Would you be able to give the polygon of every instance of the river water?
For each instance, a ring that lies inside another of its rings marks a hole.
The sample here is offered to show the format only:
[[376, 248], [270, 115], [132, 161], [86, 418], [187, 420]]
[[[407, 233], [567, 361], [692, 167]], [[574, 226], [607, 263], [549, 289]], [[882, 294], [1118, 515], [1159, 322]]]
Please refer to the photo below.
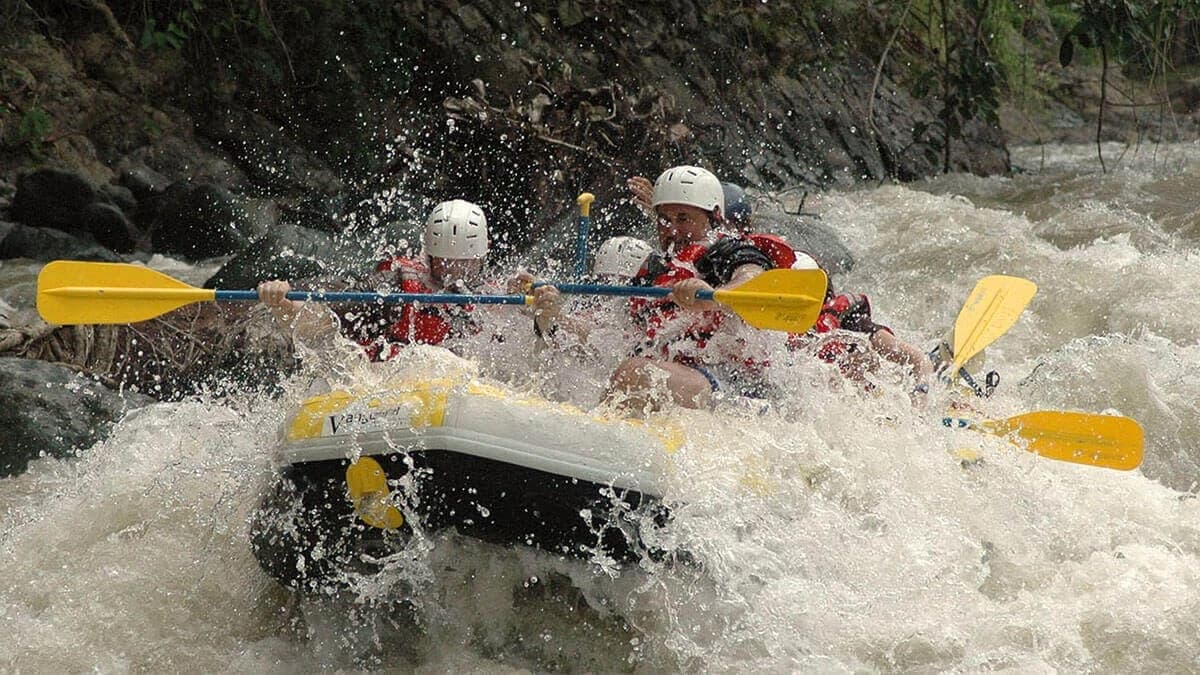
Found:
[[[824, 383], [821, 371], [800, 368], [782, 404], [764, 414], [735, 409], [670, 415], [690, 431], [672, 469], [668, 499], [678, 507], [662, 545], [687, 551], [703, 565], [616, 570], [446, 537], [420, 543], [414, 564], [338, 600], [298, 600], [261, 573], [248, 549], [249, 518], [273, 471], [268, 449], [294, 395], [275, 400], [248, 396], [161, 404], [135, 412], [116, 426], [111, 437], [73, 461], [39, 460], [24, 475], [0, 481], [0, 636], [0, 669], [28, 672], [127, 671], [295, 672], [328, 669], [399, 672], [648, 671], [676, 670], [857, 672], [1014, 671], [1182, 672], [1200, 670], [1200, 466], [1197, 400], [1200, 384], [1200, 145], [1105, 147], [1110, 172], [1101, 174], [1092, 147], [1037, 147], [1013, 151], [1020, 172], [1009, 178], [952, 175], [917, 184], [877, 186], [810, 197], [804, 206], [840, 232], [859, 262], [836, 285], [870, 294], [878, 319], [920, 347], [933, 346], [980, 277], [1002, 273], [1033, 279], [1040, 290], [1019, 322], [987, 351], [987, 366], [1003, 377], [995, 396], [978, 405], [997, 418], [1038, 409], [1107, 412], [1135, 418], [1146, 428], [1146, 458], [1140, 470], [1122, 472], [1046, 460], [989, 436], [939, 426], [943, 391], [914, 411], [903, 383], [882, 378], [874, 393]], [[6, 300], [28, 303], [33, 266], [0, 266]], [[984, 463], [964, 468], [950, 453], [965, 446], [984, 453]], [[598, 363], [578, 379], [596, 383], [606, 375]], [[400, 587], [410, 593], [405, 604], [388, 595]]]

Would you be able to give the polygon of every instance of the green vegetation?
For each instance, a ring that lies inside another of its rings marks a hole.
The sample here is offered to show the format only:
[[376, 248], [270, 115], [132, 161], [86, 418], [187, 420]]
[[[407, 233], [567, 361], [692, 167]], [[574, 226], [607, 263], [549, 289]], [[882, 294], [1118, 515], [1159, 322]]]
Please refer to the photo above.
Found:
[[34, 107], [25, 111], [17, 127], [15, 141], [17, 145], [25, 144], [31, 153], [36, 159], [42, 157], [45, 143], [49, 137], [54, 125], [53, 120], [47, 112], [39, 107]]
[[[1074, 20], [1063, 33], [1059, 49], [1059, 63], [1066, 67], [1075, 62], [1077, 53], [1082, 50], [1098, 56], [1100, 67], [1100, 98], [1096, 129], [1097, 155], [1103, 170], [1105, 166], [1101, 143], [1112, 66], [1120, 66], [1128, 74], [1147, 79], [1151, 88], [1164, 84], [1168, 75], [1176, 66], [1176, 57], [1185, 60], [1195, 57], [1194, 29], [1200, 20], [1200, 0], [1084, 0], [1080, 2], [1067, 2], [1060, 0], [1051, 5], [1071, 10]], [[1161, 114], [1165, 113], [1170, 101], [1164, 89], [1162, 97], [1148, 102], [1134, 102], [1134, 106], [1157, 106]]]
[[[1112, 68], [1120, 67], [1125, 75], [1149, 81], [1151, 88], [1162, 81], [1179, 63], [1197, 60], [1197, 28], [1200, 24], [1200, 0], [1050, 0], [1046, 3], [1027, 0], [908, 0], [903, 4], [888, 0], [874, 3], [892, 37], [879, 59], [888, 62], [913, 94], [939, 111], [937, 122], [915, 130], [929, 152], [941, 152], [943, 170], [950, 170], [951, 145], [963, 137], [965, 126], [975, 120], [996, 124], [1000, 98], [1005, 95], [1022, 100], [1042, 98], [1050, 83], [1037, 65], [1052, 62], [1055, 51], [1062, 66], [1078, 63], [1100, 66], [1101, 101], [1096, 138], [1100, 142]], [[1164, 92], [1157, 100], [1133, 105], [1155, 105], [1165, 111], [1168, 96]]]
[[248, 31], [262, 38], [272, 38], [276, 36], [267, 2], [263, 0], [226, 0], [222, 2], [207, 2], [203, 0], [174, 0], [170, 2], [140, 5], [142, 29], [139, 46], [144, 49], [181, 49], [190, 41], [198, 39], [209, 41], [218, 41], [230, 36], [237, 37], [241, 32]]
[[[251, 168], [275, 162], [277, 143], [254, 129], [273, 130], [316, 155], [344, 181], [352, 183], [436, 165], [437, 157], [419, 157], [427, 130], [441, 139], [438, 151], [467, 153], [491, 139], [490, 115], [510, 110], [514, 127], [528, 132], [534, 100], [540, 125], [561, 124], [566, 133], [542, 141], [589, 152], [622, 146], [621, 134], [632, 140], [627, 147], [673, 148], [679, 143], [658, 132], [685, 114], [692, 88], [703, 88], [700, 104], [712, 104], [718, 113], [760, 115], [749, 88], [769, 86], [776, 74], [804, 83], [840, 78], [833, 86], [850, 94], [835, 105], [861, 129], [891, 123], [886, 139], [876, 135], [885, 172], [897, 154], [923, 155], [922, 174], [933, 164], [948, 171], [971, 162], [967, 143], [996, 146], [1001, 102], [1014, 101], [1033, 109], [1092, 102], [1097, 81], [1111, 94], [1110, 73], [1119, 67], [1126, 75], [1163, 83], [1180, 64], [1196, 64], [1200, 41], [1200, 0], [691, 0], [640, 6], [614, 0], [523, 0], [519, 3], [339, 0], [2, 0], [0, 15], [64, 43], [100, 30], [116, 38], [134, 63], [154, 66], [123, 84], [150, 88], [186, 108], [199, 129]], [[37, 90], [9, 93], [4, 142], [43, 151], [57, 129], [75, 129], [73, 118]], [[651, 81], [637, 68], [641, 56], [653, 74], [659, 61], [694, 78], [689, 82]], [[1135, 94], [1163, 110], [1166, 97], [1131, 91], [1120, 99], [1127, 107]], [[1063, 78], [1058, 62], [1087, 68], [1082, 78]], [[470, 112], [447, 113], [446, 101], [459, 102], [472, 96]], [[616, 72], [602, 65], [615, 55], [634, 65]], [[1063, 83], [1086, 95], [1067, 102], [1058, 87]], [[441, 138], [446, 116], [467, 123]], [[114, 59], [105, 73], [119, 80], [125, 67]], [[582, 122], [577, 133], [559, 120], [573, 114]], [[806, 91], [799, 87], [787, 105], [804, 105]], [[503, 130], [491, 142], [513, 148]], [[149, 137], [162, 133], [150, 122], [142, 128]], [[623, 105], [630, 109], [626, 119], [616, 119]], [[542, 34], [568, 37], [554, 42]]]
[[156, 19], [150, 17], [146, 21], [139, 44], [141, 48], [173, 49], [177, 50], [182, 47], [188, 36], [188, 32], [176, 22], [169, 22], [162, 30], [158, 28]]

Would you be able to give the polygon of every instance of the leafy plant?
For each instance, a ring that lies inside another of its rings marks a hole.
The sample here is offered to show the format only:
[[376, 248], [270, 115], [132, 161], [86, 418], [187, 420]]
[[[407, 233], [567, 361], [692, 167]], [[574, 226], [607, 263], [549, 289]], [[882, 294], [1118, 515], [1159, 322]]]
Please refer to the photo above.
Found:
[[[897, 58], [906, 63], [909, 91], [917, 98], [926, 101], [936, 113], [940, 139], [932, 137], [933, 126], [922, 126], [919, 133], [914, 133], [914, 142], [924, 142], [927, 154], [932, 148], [941, 152], [942, 171], [950, 171], [953, 144], [964, 137], [967, 125], [975, 119], [997, 126], [999, 106], [998, 91], [1007, 80], [1004, 62], [995, 55], [1003, 50], [1002, 40], [1008, 33], [1005, 29], [1014, 11], [1013, 0], [908, 0], [879, 63], [880, 70], [891, 46], [896, 43], [900, 52]], [[879, 3], [882, 10], [892, 8], [891, 3]]]
[[42, 157], [45, 142], [49, 137], [54, 125], [52, 117], [44, 110], [39, 107], [29, 108], [23, 115], [16, 131], [16, 140], [18, 144], [27, 144], [31, 154], [38, 158]]
[[145, 24], [139, 43], [141, 48], [179, 50], [187, 40], [188, 33], [175, 22], [168, 23], [163, 29], [158, 29], [156, 18], [150, 17]]
[[206, 4], [205, 0], [176, 0], [176, 2], [164, 3], [153, 10], [147, 8], [140, 41], [141, 48], [180, 50], [190, 41], [197, 38], [217, 41], [236, 37], [241, 29], [248, 28], [263, 38], [275, 38], [275, 32], [264, 0], [230, 0], [212, 5]]
[[[1078, 3], [1059, 0], [1051, 5], [1068, 6], [1079, 18], [1064, 34], [1059, 49], [1059, 63], [1065, 67], [1075, 63], [1078, 49], [1093, 50], [1098, 53], [1101, 67], [1099, 112], [1097, 120], [1096, 139], [1097, 151], [1102, 170], [1106, 170], [1101, 145], [1105, 108], [1108, 103], [1109, 71], [1113, 64], [1128, 66], [1152, 79], [1164, 77], [1171, 66], [1170, 55], [1177, 27], [1200, 17], [1200, 0], [1084, 0]], [[1165, 98], [1156, 105], [1164, 106]]]

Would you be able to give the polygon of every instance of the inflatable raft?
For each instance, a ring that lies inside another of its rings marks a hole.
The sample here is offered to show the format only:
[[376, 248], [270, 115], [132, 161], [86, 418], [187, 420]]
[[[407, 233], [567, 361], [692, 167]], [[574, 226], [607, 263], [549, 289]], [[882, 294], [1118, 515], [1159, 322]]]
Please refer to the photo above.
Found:
[[403, 551], [415, 530], [427, 535], [452, 528], [463, 535], [505, 546], [529, 546], [563, 556], [628, 563], [656, 553], [643, 542], [644, 529], [664, 526], [669, 515], [660, 501], [671, 453], [682, 444], [682, 435], [637, 421], [593, 416], [577, 408], [518, 393], [465, 373], [444, 377], [401, 379], [375, 391], [334, 391], [305, 399], [283, 428], [275, 459], [280, 471], [253, 518], [252, 548], [263, 569], [282, 583], [306, 592], [325, 590], [350, 574], [369, 574], [383, 568], [389, 556]]

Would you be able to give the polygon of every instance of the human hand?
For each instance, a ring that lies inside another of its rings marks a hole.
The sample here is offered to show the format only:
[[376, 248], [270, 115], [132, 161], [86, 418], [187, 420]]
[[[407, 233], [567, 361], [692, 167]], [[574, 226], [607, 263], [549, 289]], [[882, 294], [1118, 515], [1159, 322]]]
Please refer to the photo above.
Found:
[[532, 295], [534, 299], [532, 306], [534, 319], [542, 334], [548, 334], [554, 326], [561, 312], [563, 304], [562, 295], [558, 289], [553, 286], [548, 285], [539, 287], [533, 290]]
[[286, 294], [291, 291], [290, 283], [283, 280], [268, 280], [258, 284], [257, 291], [260, 302], [269, 308], [273, 315], [278, 319], [284, 321], [290, 321], [296, 316], [302, 303], [295, 302], [286, 298]]
[[514, 276], [509, 278], [506, 282], [506, 292], [509, 294], [529, 294], [535, 281], [535, 277], [526, 270], [519, 270]]
[[633, 203], [639, 207], [645, 213], [652, 218], [656, 215], [652, 205], [653, 195], [653, 183], [648, 179], [641, 176], [635, 176], [627, 179], [627, 186], [631, 193]]
[[842, 330], [838, 330], [818, 338], [814, 347], [817, 357], [823, 361], [836, 365], [844, 377], [851, 381], [864, 385], [869, 384], [868, 375], [877, 371], [880, 364], [879, 354], [871, 345], [868, 339], [861, 335]]
[[932, 363], [933, 373], [939, 378], [948, 378], [947, 372], [953, 361], [953, 349], [949, 342], [943, 337], [935, 348], [936, 356]]
[[701, 300], [697, 297], [700, 291], [713, 291], [712, 287], [702, 280], [694, 277], [679, 281], [674, 285], [668, 298], [685, 310], [694, 310], [703, 309], [705, 304], [711, 303], [711, 300]]

